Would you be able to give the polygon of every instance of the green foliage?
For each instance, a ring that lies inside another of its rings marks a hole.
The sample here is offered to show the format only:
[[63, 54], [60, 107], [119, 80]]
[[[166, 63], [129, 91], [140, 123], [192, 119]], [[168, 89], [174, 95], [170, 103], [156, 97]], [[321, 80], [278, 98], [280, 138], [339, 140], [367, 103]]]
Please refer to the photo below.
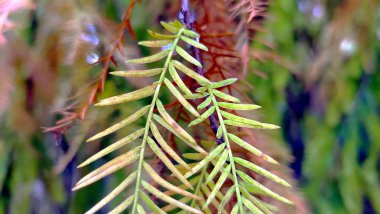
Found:
[[[188, 211], [195, 213], [201, 212], [167, 195], [144, 181], [142, 174], [144, 170], [151, 178], [161, 186], [182, 196], [198, 199], [198, 197], [168, 182], [149, 165], [145, 157], [146, 149], [150, 148], [153, 152], [172, 173], [180, 181], [188, 188], [192, 189], [192, 186], [186, 178], [177, 169], [165, 153], [186, 168], [190, 168], [165, 141], [155, 123], [157, 123], [161, 125], [181, 139], [192, 148], [201, 153], [206, 153], [196, 142], [168, 113], [159, 98], [160, 91], [163, 86], [167, 86], [169, 90], [188, 111], [195, 116], [199, 116], [198, 113], [171, 82], [166, 76], [169, 72], [175, 82], [182, 82], [175, 68], [183, 72], [190, 77], [202, 83], [209, 83], [209, 81], [181, 63], [172, 59], [175, 51], [185, 60], [201, 68], [201, 64], [177, 44], [180, 39], [194, 46], [207, 50], [205, 46], [186, 36], [197, 37], [197, 33], [187, 30], [180, 22], [176, 21], [168, 23], [161, 22], [162, 26], [173, 34], [167, 35], [160, 34], [148, 31], [153, 37], [164, 40], [146, 41], [140, 42], [139, 45], [150, 47], [161, 47], [170, 45], [170, 48], [163, 50], [153, 55], [141, 58], [129, 60], [128, 63], [144, 64], [155, 62], [165, 58], [165, 62], [162, 68], [156, 68], [147, 70], [119, 71], [110, 73], [117, 76], [142, 77], [147, 77], [160, 75], [159, 80], [152, 84], [132, 92], [104, 99], [97, 103], [96, 106], [105, 106], [129, 102], [152, 96], [151, 104], [142, 108], [125, 119], [90, 138], [88, 141], [92, 141], [110, 134], [132, 123], [147, 114], [145, 121], [145, 128], [140, 129], [135, 131], [126, 137], [112, 144], [91, 157], [79, 166], [82, 167], [112, 152], [133, 142], [142, 136], [142, 142], [129, 151], [117, 157], [98, 168], [79, 180], [73, 190], [75, 190], [85, 187], [106, 176], [137, 161], [137, 169], [133, 172], [118, 186], [113, 191], [86, 213], [94, 213], [106, 204], [135, 181], [134, 193], [111, 212], [119, 213], [131, 206], [133, 213], [142, 213], [144, 209], [141, 205], [142, 200], [157, 211], [162, 212], [143, 192], [143, 187], [152, 194], [158, 196], [168, 203]], [[181, 88], [186, 95], [191, 95], [189, 90], [183, 83]], [[159, 114], [153, 113], [156, 108]]]
[[[163, 213], [169, 208], [161, 209], [145, 194], [143, 188], [151, 194], [155, 195], [175, 208], [194, 213], [203, 213], [199, 210], [209, 210], [208, 205], [212, 203], [217, 204], [221, 212], [225, 212], [224, 206], [230, 199], [233, 193], [236, 197], [238, 208], [233, 208], [234, 212], [244, 213], [249, 210], [253, 212], [266, 210], [263, 202], [255, 196], [256, 191], [251, 192], [252, 188], [288, 204], [291, 202], [256, 181], [244, 172], [237, 169], [236, 165], [239, 164], [280, 184], [290, 186], [287, 182], [268, 171], [250, 162], [234, 156], [231, 149], [230, 140], [253, 154], [277, 165], [277, 162], [240, 138], [227, 131], [227, 126], [267, 129], [275, 129], [279, 126], [262, 123], [229, 113], [228, 110], [253, 110], [260, 107], [256, 105], [246, 104], [238, 104], [240, 100], [219, 90], [236, 82], [236, 78], [228, 79], [213, 83], [173, 58], [175, 52], [186, 61], [198, 67], [202, 67], [201, 63], [180, 47], [178, 43], [180, 39], [186, 43], [206, 51], [207, 47], [189, 37], [199, 36], [194, 32], [188, 31], [179, 21], [167, 23], [161, 22], [162, 26], [173, 34], [165, 35], [149, 31], [151, 35], [160, 40], [139, 42], [140, 45], [151, 47], [161, 47], [170, 45], [169, 48], [147, 57], [129, 60], [128, 63], [146, 64], [166, 59], [163, 68], [156, 68], [147, 70], [119, 71], [110, 73], [117, 76], [144, 77], [160, 75], [159, 80], [152, 84], [132, 92], [104, 99], [97, 103], [96, 106], [105, 106], [129, 102], [153, 96], [150, 104], [142, 108], [125, 119], [90, 138], [88, 141], [92, 141], [110, 134], [132, 123], [147, 114], [144, 128], [135, 131], [126, 137], [112, 144], [91, 157], [78, 167], [82, 167], [142, 137], [142, 141], [139, 145], [101, 166], [81, 179], [73, 189], [76, 190], [89, 185], [108, 175], [137, 161], [137, 168], [123, 182], [86, 213], [94, 213], [109, 202], [121, 192], [134, 182], [134, 193], [110, 213], [119, 213], [131, 206], [132, 213], [146, 213], [141, 204], [143, 200], [154, 212]], [[167, 87], [172, 94], [186, 110], [196, 117], [188, 126], [194, 126], [208, 119], [213, 113], [217, 114], [220, 125], [216, 137], [221, 138], [225, 141], [208, 153], [197, 144], [194, 138], [183, 129], [166, 110], [159, 98], [160, 91], [163, 86]], [[158, 123], [199, 153], [187, 154], [183, 155], [189, 159], [200, 159], [199, 163], [191, 167], [171, 148], [163, 137], [155, 123]], [[178, 186], [169, 182], [153, 169], [145, 156], [148, 147], [184, 186]], [[198, 82], [201, 86], [196, 90], [198, 94], [193, 94], [179, 76], [176, 69]], [[196, 108], [199, 110], [207, 108], [201, 115], [184, 97], [190, 98], [204, 96], [205, 100]], [[167, 189], [171, 194], [162, 191], [148, 183], [142, 175], [144, 172], [156, 183], [161, 187]], [[185, 189], [193, 190], [193, 184], [187, 179], [199, 171], [203, 172], [193, 180], [198, 184], [193, 194]], [[233, 181], [233, 185], [226, 195], [222, 192], [222, 187], [229, 178]], [[182, 200], [188, 198], [192, 202], [188, 205], [177, 199], [172, 194], [183, 196]], [[167, 70], [175, 83], [181, 88], [181, 93], [167, 77]], [[207, 174], [208, 168], [211, 164], [215, 164], [212, 172]], [[208, 198], [204, 199], [201, 193], [206, 191]], [[220, 173], [217, 182], [213, 183], [214, 177]], [[170, 158], [171, 158], [180, 164], [175, 166]], [[184, 174], [180, 171], [179, 166], [185, 170]], [[218, 100], [224, 100], [230, 102], [222, 102]], [[157, 110], [158, 114], [153, 112]], [[209, 183], [213, 184], [207, 187]]]
[[[270, 172], [250, 162], [235, 156], [232, 151], [231, 143], [235, 143], [255, 155], [273, 164], [278, 163], [270, 157], [235, 135], [229, 132], [227, 127], [244, 127], [258, 129], [274, 129], [279, 127], [274, 125], [261, 123], [250, 119], [238, 116], [221, 109], [232, 110], [251, 110], [259, 108], [258, 106], [249, 104], [240, 104], [239, 99], [221, 91], [220, 88], [234, 83], [238, 79], [228, 79], [198, 88], [196, 91], [206, 95], [206, 100], [197, 107], [202, 110], [206, 105], [208, 108], [200, 117], [192, 121], [189, 126], [195, 125], [203, 121], [215, 112], [220, 125], [216, 137], [225, 141], [215, 148], [189, 171], [184, 176], [189, 177], [205, 168], [207, 169], [210, 165], [215, 165], [209, 175], [204, 169], [197, 178], [200, 186], [205, 185], [213, 181], [216, 175], [221, 174], [214, 185], [213, 183], [209, 194], [205, 193], [208, 197], [200, 201], [199, 205], [204, 210], [213, 202], [218, 204], [218, 213], [226, 212], [223, 206], [228, 203], [232, 195], [236, 195], [237, 203], [231, 212], [242, 213], [248, 212], [257, 213], [270, 213], [269, 208], [258, 198], [254, 195], [259, 191], [264, 195], [270, 196], [285, 203], [293, 204], [292, 202], [264, 186], [242, 171], [237, 169], [237, 165], [242, 166], [285, 186], [291, 187], [287, 182]], [[223, 185], [228, 179], [232, 179], [233, 184], [225, 194], [222, 188]], [[202, 197], [201, 190], [197, 189], [197, 194]], [[231, 102], [222, 102], [219, 100], [226, 100]], [[249, 186], [253, 188], [246, 188]]]

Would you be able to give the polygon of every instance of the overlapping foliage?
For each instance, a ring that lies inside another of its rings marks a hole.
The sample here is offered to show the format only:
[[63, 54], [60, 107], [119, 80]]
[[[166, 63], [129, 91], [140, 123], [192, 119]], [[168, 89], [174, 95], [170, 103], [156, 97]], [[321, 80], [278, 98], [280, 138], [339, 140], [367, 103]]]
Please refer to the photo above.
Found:
[[[92, 141], [108, 135], [133, 122], [146, 114], [145, 127], [112, 144], [86, 160], [80, 167], [84, 166], [119, 148], [127, 145], [142, 137], [141, 144], [108, 162], [79, 180], [74, 190], [84, 187], [132, 163], [137, 161], [137, 169], [133, 172], [107, 196], [86, 213], [94, 213], [135, 181], [134, 193], [114, 209], [111, 213], [119, 213], [132, 205], [132, 213], [139, 212], [145, 212], [140, 199], [155, 212], [164, 213], [144, 192], [142, 187], [150, 193], [170, 204], [189, 212], [198, 213], [206, 209], [211, 212], [208, 207], [211, 202], [220, 203], [217, 208], [221, 214], [224, 209], [224, 205], [230, 200], [232, 195], [236, 195], [237, 202], [230, 213], [243, 213], [249, 211], [270, 213], [269, 208], [262, 201], [251, 194], [255, 192], [252, 188], [286, 203], [291, 203], [290, 201], [267, 188], [242, 171], [237, 169], [238, 164], [265, 176], [285, 186], [290, 186], [287, 182], [268, 171], [248, 161], [233, 155], [230, 144], [230, 140], [254, 154], [272, 163], [277, 164], [277, 162], [235, 135], [228, 132], [226, 126], [266, 129], [278, 128], [277, 126], [262, 123], [232, 114], [225, 110], [252, 110], [260, 108], [256, 105], [240, 104], [238, 99], [221, 91], [220, 89], [233, 83], [238, 79], [228, 79], [213, 83], [180, 62], [172, 58], [175, 53], [189, 63], [202, 68], [201, 63], [193, 57], [178, 44], [181, 40], [188, 45], [207, 51], [207, 47], [195, 40], [200, 38], [197, 33], [187, 29], [178, 21], [167, 23], [161, 22], [162, 26], [172, 35], [161, 34], [150, 31], [151, 36], [160, 40], [138, 42], [140, 45], [153, 48], [162, 48], [160, 52], [138, 59], [132, 59], [127, 62], [141, 64], [152, 63], [166, 58], [163, 68], [155, 68], [146, 70], [118, 71], [110, 73], [117, 76], [132, 77], [146, 77], [160, 75], [159, 80], [150, 85], [135, 91], [101, 100], [95, 106], [105, 106], [129, 102], [144, 98], [153, 96], [150, 104], [142, 108], [122, 121], [91, 137], [88, 141]], [[182, 128], [170, 115], [166, 110], [159, 97], [160, 91], [162, 86], [166, 86], [177, 99], [196, 119], [191, 122], [189, 126], [197, 125], [207, 119], [215, 112], [218, 118], [219, 126], [216, 136], [217, 139], [223, 139], [221, 144], [212, 150], [206, 146], [208, 153], [196, 143], [195, 139]], [[193, 155], [204, 157], [198, 164], [191, 168], [167, 143], [155, 124], [159, 124], [175, 135], [196, 151]], [[189, 192], [168, 182], [157, 173], [146, 160], [145, 153], [148, 146], [153, 152], [178, 180], [188, 189], [192, 190], [193, 186], [187, 179], [197, 172], [201, 170], [203, 174], [192, 180], [198, 184], [195, 194]], [[161, 191], [147, 182], [142, 176], [143, 170], [148, 174], [153, 181], [175, 194], [184, 196], [182, 200], [201, 200], [202, 206], [198, 207], [198, 203], [191, 203], [190, 206]], [[195, 94], [185, 85], [176, 70], [178, 70], [198, 82], [201, 87], [197, 89]], [[210, 188], [208, 198], [204, 199], [199, 188], [207, 186], [219, 172], [221, 173], [217, 182]], [[186, 100], [197, 98], [206, 98], [197, 108], [199, 110], [208, 109], [201, 114]], [[228, 178], [233, 180], [233, 184], [225, 194], [221, 188]], [[212, 162], [215, 166], [208, 176], [207, 164]], [[165, 76], [168, 72], [179, 89]], [[175, 166], [165, 153], [181, 165]], [[216, 194], [224, 195], [220, 202], [215, 199]], [[220, 102], [216, 99], [221, 99], [229, 102]], [[179, 171], [178, 167], [183, 168], [184, 173]], [[160, 114], [154, 114], [155, 109]]]

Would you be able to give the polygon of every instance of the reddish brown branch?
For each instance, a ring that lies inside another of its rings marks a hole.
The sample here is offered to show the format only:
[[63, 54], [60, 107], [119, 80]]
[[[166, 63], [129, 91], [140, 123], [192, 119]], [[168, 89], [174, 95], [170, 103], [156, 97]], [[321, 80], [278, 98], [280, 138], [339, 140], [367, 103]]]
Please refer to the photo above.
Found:
[[65, 132], [75, 124], [79, 120], [83, 120], [87, 113], [89, 106], [93, 105], [96, 101], [99, 94], [103, 92], [104, 88], [105, 81], [106, 81], [111, 64], [117, 66], [117, 63], [114, 58], [116, 52], [119, 51], [124, 41], [124, 37], [127, 29], [131, 37], [135, 38], [135, 34], [131, 25], [131, 16], [137, 2], [141, 2], [141, 0], [132, 0], [127, 9], [124, 13], [120, 24], [117, 29], [116, 36], [111, 48], [107, 52], [104, 57], [96, 63], [102, 63], [103, 68], [100, 73], [98, 80], [90, 86], [90, 91], [88, 97], [77, 106], [60, 112], [65, 117], [55, 122], [55, 126], [47, 128], [43, 128], [45, 132], [52, 132], [57, 134], [61, 134]]

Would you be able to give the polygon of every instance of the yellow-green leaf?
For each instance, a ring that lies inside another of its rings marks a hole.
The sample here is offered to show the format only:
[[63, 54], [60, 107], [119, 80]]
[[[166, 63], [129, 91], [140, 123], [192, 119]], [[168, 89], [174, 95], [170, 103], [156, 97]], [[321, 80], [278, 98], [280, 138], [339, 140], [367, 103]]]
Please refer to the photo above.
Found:
[[232, 84], [238, 80], [237, 78], [228, 78], [230, 79], [226, 79], [218, 82], [213, 82], [210, 86], [210, 87], [216, 89], [214, 88], [218, 88], [226, 86]]
[[162, 214], [166, 214], [166, 212], [165, 212], [156, 205], [143, 191], [139, 191], [139, 194], [141, 198], [150, 209], [155, 213]]
[[[153, 168], [148, 164], [144, 162], [143, 165], [145, 170], [153, 180], [163, 187], [164, 187], [169, 190], [178, 194], [188, 197], [198, 200], [200, 199], [199, 196], [197, 196], [168, 182], [155, 172]], [[190, 185], [191, 187], [191, 184]]]
[[272, 212], [268, 209], [264, 203], [257, 199], [248, 192], [244, 187], [240, 186], [239, 187], [239, 188], [244, 197], [249, 200], [257, 206], [260, 210], [266, 214], [272, 214]]
[[223, 143], [218, 146], [212, 151], [201, 161], [187, 173], [185, 175], [186, 179], [187, 178], [191, 176], [195, 173], [199, 171], [201, 169], [213, 159], [224, 149], [226, 144], [224, 143]]
[[176, 52], [182, 57], [189, 62], [193, 64], [198, 67], [202, 67], [201, 63], [196, 59], [188, 53], [182, 48], [180, 46], [176, 46]]
[[170, 81], [166, 78], [164, 80], [165, 84], [169, 89], [171, 92], [185, 108], [192, 114], [196, 117], [198, 117], [200, 116], [198, 112], [195, 109], [183, 96]]
[[198, 87], [195, 91], [198, 93], [202, 93], [207, 91], [209, 88], [210, 87], [203, 86], [202, 87]]
[[203, 98], [209, 95], [208, 93], [195, 93], [197, 94], [185, 95], [183, 96], [187, 99], [194, 99], [192, 100], [197, 99]]
[[261, 151], [257, 149], [248, 143], [238, 137], [237, 136], [230, 133], [228, 133], [228, 138], [240, 146], [246, 149], [255, 155], [260, 157], [269, 162], [274, 164], [278, 164], [278, 162], [274, 160], [274, 159], [269, 156], [265, 154]]
[[208, 48], [204, 45], [201, 43], [199, 43], [199, 42], [185, 36], [181, 36], [181, 39], [185, 42], [199, 49], [201, 49], [205, 51], [208, 51]]
[[114, 143], [98, 152], [94, 155], [89, 158], [77, 167], [80, 168], [89, 164], [110, 153], [115, 150], [124, 146], [132, 142], [138, 138], [144, 133], [145, 129], [143, 128], [140, 129], [136, 131], [124, 138]]
[[184, 34], [190, 37], [196, 38], [201, 36], [198, 34], [198, 33], [191, 30], [185, 29], [184, 32]]
[[216, 176], [219, 171], [221, 171], [222, 167], [225, 163], [228, 157], [228, 150], [225, 150], [222, 154], [217, 162], [213, 168], [213, 169], [207, 178], [206, 182], [205, 182], [206, 184], [212, 180], [213, 180], [215, 176]]
[[140, 205], [142, 204], [138, 204], [137, 206], [137, 210], [138, 214], [146, 214], [146, 213], [142, 206]]
[[228, 101], [233, 102], [239, 103], [240, 101], [239, 99], [223, 92], [213, 89], [212, 88], [212, 93], [216, 96], [220, 98]]
[[172, 39], [176, 38], [176, 35], [169, 35], [157, 33], [150, 30], [148, 30], [148, 32], [153, 38], [162, 39], [166, 39], [164, 40], [168, 39]]
[[165, 152], [169, 155], [177, 162], [182, 166], [188, 169], [190, 169], [189, 165], [184, 161], [183, 161], [181, 157], [179, 157], [175, 151], [169, 146], [161, 135], [157, 127], [153, 122], [150, 123], [151, 132], [152, 132], [154, 137], [156, 140], [160, 145]]
[[[170, 211], [174, 209], [177, 209], [177, 206], [172, 204], [169, 204], [161, 208], [164, 212], [169, 213], [169, 212], [171, 213]], [[193, 199], [186, 197], [184, 197], [178, 200], [183, 203], [187, 204]]]
[[171, 50], [169, 49], [165, 50], [164, 50], [157, 53], [149, 56], [136, 59], [127, 60], [127, 64], [128, 63], [145, 64], [155, 62], [160, 60], [164, 58], [168, 55]]
[[[183, 142], [188, 142], [192, 145], [194, 146], [197, 145], [197, 144], [194, 138], [190, 135], [167, 113], [161, 101], [159, 100], [157, 100], [156, 105], [158, 110], [161, 115], [165, 120], [178, 134], [179, 135], [183, 137], [181, 138], [187, 139]], [[198, 151], [202, 153], [205, 153], [205, 151], [199, 147], [193, 147], [194, 149], [197, 148], [197, 152]]]
[[192, 93], [190, 90], [184, 83], [180, 77], [172, 64], [171, 62], [169, 65], [169, 72], [174, 81], [177, 85], [182, 91], [185, 95], [190, 95], [191, 97]]
[[209, 80], [202, 76], [197, 73], [191, 69], [187, 67], [181, 63], [175, 60], [172, 60], [172, 64], [175, 65], [173, 66], [195, 80], [202, 86], [211, 84], [211, 82]]
[[190, 141], [186, 138], [173, 127], [164, 119], [158, 115], [154, 114], [153, 117], [154, 119], [168, 130], [172, 133], [176, 135], [178, 137], [184, 142], [191, 147], [197, 151], [204, 154], [207, 154], [207, 152], [203, 150], [200, 146], [196, 144], [195, 139], [194, 141]]
[[128, 209], [128, 206], [132, 203], [134, 199], [134, 195], [132, 195], [126, 199], [122, 202], [114, 209], [109, 212], [109, 214], [117, 214], [122, 213], [127, 207]]
[[251, 202], [245, 198], [243, 196], [242, 198], [243, 203], [252, 213], [265, 214]]
[[222, 127], [220, 125], [217, 130], [216, 137], [218, 139], [220, 139], [222, 137], [223, 131]]
[[142, 46], [155, 48], [156, 47], [162, 47], [170, 44], [174, 41], [170, 40], [154, 40], [150, 41], [141, 41], [137, 43]]
[[[240, 127], [256, 128], [265, 129], [276, 129], [281, 127], [275, 125], [263, 123], [249, 119], [245, 118], [223, 111], [221, 111], [222, 116], [230, 120], [237, 122], [238, 123], [230, 123], [235, 126], [239, 126], [239, 124], [244, 124]], [[228, 125], [230, 125], [231, 124], [225, 123]], [[235, 124], [237, 125], [234, 125]]]
[[213, 106], [211, 107], [204, 112], [201, 116], [194, 120], [188, 125], [189, 127], [197, 124], [200, 123], [209, 117], [215, 110], [215, 106]]
[[232, 196], [235, 192], [235, 186], [231, 186], [228, 191], [227, 191], [220, 204], [218, 208], [218, 214], [222, 214], [222, 209], [223, 211], [224, 207], [228, 202], [231, 198]]
[[74, 191], [89, 185], [116, 171], [134, 162], [139, 156], [137, 152], [140, 148], [136, 148], [119, 156], [108, 162], [90, 173], [84, 177], [81, 180], [80, 179], [76, 185], [73, 189], [73, 191]]
[[99, 133], [88, 139], [87, 142], [89, 142], [100, 138], [116, 131], [135, 121], [145, 114], [149, 110], [150, 106], [151, 105], [147, 105], [134, 113], [132, 115], [110, 127]]
[[174, 23], [168, 23], [161, 21], [160, 23], [165, 29], [174, 34], [177, 34], [179, 32], [180, 28], [178, 28], [174, 25], [172, 24]]
[[104, 99], [94, 105], [97, 106], [104, 106], [116, 104], [138, 100], [143, 98], [148, 97], [153, 95], [155, 91], [155, 89], [157, 85], [158, 84], [154, 83], [141, 89], [136, 90], [125, 94], [112, 97]]
[[143, 187], [149, 191], [151, 193], [162, 200], [166, 201], [167, 203], [172, 204], [178, 207], [193, 213], [200, 214], [202, 214], [202, 212], [183, 203], [163, 193], [145, 181], [142, 181], [142, 183]]
[[116, 76], [127, 77], [147, 77], [154, 76], [161, 73], [164, 70], [161, 68], [157, 68], [153, 69], [143, 70], [139, 70], [121, 71], [117, 71], [111, 72], [109, 73]]
[[237, 203], [236, 203], [232, 210], [231, 209], [231, 213], [229, 214], [238, 214], [239, 210], [239, 207]]
[[258, 182], [245, 173], [241, 171], [237, 170], [238, 175], [245, 181], [251, 185], [255, 186], [257, 188], [267, 195], [272, 197], [278, 200], [288, 204], [294, 204], [291, 201], [283, 197], [269, 189]]
[[211, 194], [204, 205], [203, 204], [203, 208], [208, 206], [208, 205], [215, 197], [217, 193], [218, 192], [219, 192], [222, 185], [223, 185], [227, 178], [231, 170], [231, 165], [230, 165], [226, 167], [219, 178], [215, 186], [212, 190]]
[[[240, 122], [236, 120], [233, 120], [229, 119], [224, 121], [225, 125], [233, 126], [238, 127], [244, 127], [254, 129], [277, 129], [281, 127], [274, 125], [270, 124], [262, 123], [255, 121], [252, 120], [250, 123]], [[254, 124], [255, 123], [257, 124]]]
[[147, 141], [149, 145], [152, 150], [160, 159], [169, 170], [184, 184], [189, 188], [192, 189], [192, 185], [189, 182], [178, 170], [173, 164], [166, 156], [156, 144], [152, 138], [150, 137], [148, 137]]
[[89, 210], [84, 214], [92, 214], [96, 212], [108, 203], [124, 190], [130, 184], [135, 180], [137, 173], [138, 172], [134, 172], [128, 176], [124, 181], [115, 188], [105, 197]]
[[182, 157], [184, 157], [190, 160], [201, 160], [205, 158], [205, 155], [200, 153], [186, 153], [182, 155], [184, 156]]
[[253, 163], [238, 157], [234, 157], [234, 161], [242, 166], [243, 166], [270, 179], [278, 183], [288, 187], [291, 187], [291, 185], [287, 182], [276, 175], [258, 166]]
[[253, 110], [261, 108], [261, 106], [250, 104], [240, 104], [232, 103], [222, 102], [218, 102], [219, 107], [228, 109], [233, 110]]
[[[207, 199], [211, 197], [211, 191], [208, 187], [208, 186], [204, 184], [200, 184], [202, 185], [200, 186], [203, 193]], [[218, 200], [214, 197], [210, 202], [214, 207], [219, 207], [220, 204]], [[203, 207], [202, 210], [205, 210], [210, 207], [208, 206], [203, 206]], [[203, 205], [206, 203], [206, 200], [202, 200], [201, 203]]]
[[200, 110], [201, 110], [206, 107], [210, 105], [211, 101], [212, 101], [211, 96], [210, 96], [206, 98], [202, 103], [198, 105], [197, 109]]

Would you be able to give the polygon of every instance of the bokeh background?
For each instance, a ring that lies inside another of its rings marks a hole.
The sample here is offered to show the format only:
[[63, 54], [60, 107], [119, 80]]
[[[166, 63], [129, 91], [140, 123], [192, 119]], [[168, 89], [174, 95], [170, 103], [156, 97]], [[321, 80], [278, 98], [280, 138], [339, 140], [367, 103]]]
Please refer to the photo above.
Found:
[[[247, 95], [262, 107], [260, 118], [265, 121], [283, 127], [278, 131], [265, 133], [271, 141], [287, 151], [291, 174], [298, 183], [297, 190], [303, 199], [302, 203], [310, 213], [335, 214], [380, 213], [380, 2], [376, 0], [302, 0], [288, 1], [272, 0], [264, 16], [257, 20], [260, 24], [256, 30], [248, 69], [244, 73], [244, 81], [250, 85]], [[83, 143], [87, 137], [124, 115], [131, 113], [134, 109], [123, 107], [115, 109], [97, 109], [84, 105], [91, 97], [100, 73], [114, 61], [125, 68], [124, 59], [147, 54], [147, 50], [138, 48], [135, 39], [128, 33], [123, 34], [118, 27], [130, 1], [124, 0], [34, 0], [0, 0], [0, 209], [0, 213], [22, 214], [27, 213], [83, 213], [122, 180], [125, 172], [121, 171], [94, 185], [78, 192], [70, 192], [77, 179], [92, 169], [76, 169], [81, 160], [108, 144], [110, 139], [87, 145]], [[131, 15], [131, 23], [138, 40], [147, 39], [146, 29], [159, 29], [159, 21], [175, 17], [178, 12], [179, 1], [163, 1], [138, 2]], [[121, 80], [110, 76], [105, 82], [105, 90], [102, 97], [139, 87], [143, 82]], [[108, 55], [120, 37], [124, 39], [113, 58]], [[71, 110], [80, 108], [84, 120], [74, 119], [79, 117]], [[93, 164], [92, 168], [99, 166], [110, 157]], [[104, 57], [103, 62], [97, 65], [92, 64]], [[107, 213], [106, 207], [99, 213]], [[58, 121], [64, 117], [71, 120]], [[112, 203], [117, 204], [121, 198]]]

